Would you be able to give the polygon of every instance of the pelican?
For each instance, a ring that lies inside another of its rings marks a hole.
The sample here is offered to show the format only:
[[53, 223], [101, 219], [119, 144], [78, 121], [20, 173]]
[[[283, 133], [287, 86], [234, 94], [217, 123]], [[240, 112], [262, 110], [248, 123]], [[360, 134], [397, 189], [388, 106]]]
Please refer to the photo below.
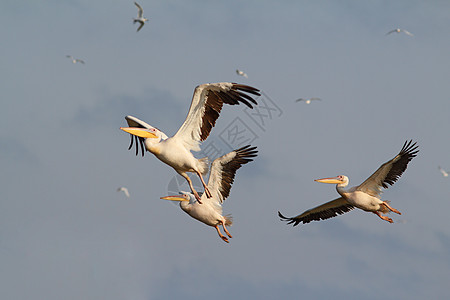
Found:
[[398, 28], [394, 29], [386, 33], [386, 35], [388, 35], [394, 33], [400, 33], [402, 32], [408, 35], [409, 36], [415, 36], [412, 33], [406, 30]]
[[67, 58], [71, 59], [72, 63], [74, 64], [78, 63], [85, 64], [85, 62], [81, 59], [77, 59], [70, 55], [66, 55]]
[[197, 201], [192, 193], [181, 191], [179, 196], [172, 196], [160, 197], [165, 200], [180, 201], [180, 206], [182, 210], [197, 220], [215, 228], [218, 234], [223, 241], [229, 243], [229, 239], [220, 232], [219, 226], [220, 224], [229, 238], [233, 238], [225, 226], [232, 226], [232, 220], [231, 215], [222, 216], [222, 206], [223, 202], [229, 195], [232, 184], [233, 184], [236, 172], [241, 166], [253, 160], [252, 158], [257, 156], [257, 152], [256, 147], [252, 147], [247, 145], [214, 160], [211, 167], [210, 176], [208, 182], [208, 187], [212, 194], [211, 198], [206, 198], [204, 193], [202, 196], [202, 205]]
[[117, 190], [117, 192], [123, 192], [128, 199], [130, 196], [128, 189], [125, 187], [119, 187]]
[[238, 69], [236, 71], [237, 74], [246, 78], [248, 78], [248, 75], [244, 72]]
[[303, 221], [303, 224], [313, 221], [325, 220], [347, 212], [355, 208], [355, 207], [375, 214], [383, 220], [393, 223], [392, 219], [381, 214], [392, 212], [396, 213], [400, 215], [402, 213], [388, 205], [389, 201], [384, 201], [380, 200], [382, 188], [388, 188], [388, 184], [393, 185], [400, 177], [406, 169], [409, 162], [415, 157], [418, 152], [416, 144], [411, 141], [405, 142], [400, 152], [392, 159], [384, 164], [374, 173], [360, 185], [353, 187], [347, 190], [343, 189], [348, 185], [349, 181], [348, 176], [340, 175], [336, 177], [319, 179], [315, 180], [317, 182], [337, 184], [336, 188], [341, 197], [309, 210], [295, 217], [288, 218], [278, 212], [279, 217], [283, 220], [288, 222], [288, 224], [294, 223], [294, 227]]
[[133, 23], [137, 23], [136, 22], [140, 23], [140, 25], [137, 30], [137, 32], [141, 30], [141, 29], [144, 25], [147, 20], [148, 22], [148, 19], [143, 17], [143, 8], [136, 2], [134, 2], [134, 3], [138, 9], [138, 14], [136, 19], [133, 19]]
[[449, 175], [443, 168], [439, 166], [439, 168], [438, 166], [439, 170], [443, 176], [444, 177], [448, 177]]
[[209, 198], [211, 195], [203, 179], [202, 174], [208, 173], [208, 162], [207, 158], [196, 159], [190, 151], [200, 151], [199, 143], [207, 138], [218, 117], [224, 103], [231, 105], [236, 105], [241, 102], [253, 109], [252, 103], [256, 105], [257, 103], [249, 94], [260, 96], [259, 90], [249, 86], [233, 83], [221, 82], [223, 83], [215, 83], [203, 84], [196, 87], [194, 93], [189, 111], [185, 121], [176, 134], [170, 138], [158, 129], [132, 116], [125, 117], [129, 126], [119, 128], [131, 134], [132, 134], [129, 149], [133, 147], [133, 136], [135, 136], [136, 144], [136, 156], [139, 151], [137, 143], [138, 139], [144, 156], [144, 145], [146, 150], [152, 153], [163, 162], [174, 168], [176, 172], [186, 179], [192, 192], [198, 201], [201, 203], [201, 198], [195, 190], [191, 180], [185, 172], [193, 172], [198, 175], [205, 189], [205, 193]]
[[316, 100], [320, 100], [322, 99], [315, 97], [311, 97], [313, 98], [303, 99], [305, 98], [300, 98], [294, 101], [297, 102], [303, 101], [307, 104], [310, 104], [312, 100], [313, 101]]

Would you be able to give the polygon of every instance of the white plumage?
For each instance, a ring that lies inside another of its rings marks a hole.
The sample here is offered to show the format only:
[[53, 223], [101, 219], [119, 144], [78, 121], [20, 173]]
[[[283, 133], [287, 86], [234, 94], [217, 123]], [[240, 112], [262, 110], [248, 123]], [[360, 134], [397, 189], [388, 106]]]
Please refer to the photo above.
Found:
[[182, 210], [197, 220], [215, 228], [218, 234], [225, 242], [229, 242], [228, 238], [221, 233], [219, 228], [220, 224], [229, 238], [232, 237], [226, 227], [232, 225], [232, 219], [230, 215], [222, 216], [222, 205], [224, 201], [229, 195], [231, 187], [234, 181], [236, 171], [243, 165], [253, 160], [257, 155], [256, 147], [252, 147], [248, 145], [240, 148], [214, 160], [211, 167], [210, 176], [208, 182], [208, 188], [211, 192], [212, 198], [207, 198], [204, 193], [201, 198], [201, 202], [197, 201], [192, 193], [181, 191], [179, 196], [171, 196], [161, 197], [161, 199], [176, 201], [180, 201], [180, 206]]

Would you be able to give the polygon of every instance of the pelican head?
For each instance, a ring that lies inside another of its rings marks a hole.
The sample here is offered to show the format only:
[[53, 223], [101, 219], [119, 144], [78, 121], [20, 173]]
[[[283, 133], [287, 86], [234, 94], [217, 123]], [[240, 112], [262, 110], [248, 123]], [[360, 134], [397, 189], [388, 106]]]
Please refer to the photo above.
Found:
[[195, 197], [192, 193], [183, 191], [181, 191], [180, 190], [179, 195], [174, 195], [170, 196], [160, 197], [160, 199], [174, 201], [180, 201], [180, 205], [185, 201], [192, 203], [196, 201]]
[[315, 180], [316, 182], [333, 184], [337, 184], [341, 186], [345, 186], [348, 185], [349, 180], [347, 176], [343, 175], [340, 175], [336, 177], [317, 179]]

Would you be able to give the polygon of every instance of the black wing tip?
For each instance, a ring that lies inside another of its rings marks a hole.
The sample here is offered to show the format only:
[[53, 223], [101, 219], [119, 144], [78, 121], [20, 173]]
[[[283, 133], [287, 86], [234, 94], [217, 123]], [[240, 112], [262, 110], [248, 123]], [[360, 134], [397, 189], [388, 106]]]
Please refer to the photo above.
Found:
[[289, 225], [293, 223], [294, 223], [293, 225], [294, 227], [298, 225], [301, 221], [299, 220], [297, 220], [293, 218], [286, 217], [279, 211], [278, 210], [278, 215], [280, 219], [280, 221], [284, 221], [288, 223], [286, 224]]
[[234, 150], [239, 158], [241, 159], [245, 159], [247, 163], [254, 160], [250, 158], [252, 158], [257, 157], [258, 151], [256, 146], [247, 145], [235, 150]]
[[410, 141], [406, 140], [400, 152], [400, 154], [405, 155], [407, 155], [412, 158], [417, 156], [418, 151], [419, 153], [417, 142], [413, 142], [412, 138]]

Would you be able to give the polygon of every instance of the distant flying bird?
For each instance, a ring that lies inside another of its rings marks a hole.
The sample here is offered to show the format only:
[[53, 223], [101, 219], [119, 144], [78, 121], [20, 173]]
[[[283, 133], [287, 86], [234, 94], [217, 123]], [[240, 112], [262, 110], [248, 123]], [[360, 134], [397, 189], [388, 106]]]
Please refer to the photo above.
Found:
[[390, 201], [384, 201], [380, 200], [382, 188], [388, 188], [388, 184], [393, 185], [400, 177], [406, 169], [408, 164], [418, 154], [416, 143], [406, 141], [398, 155], [391, 160], [383, 164], [380, 168], [361, 184], [347, 190], [343, 189], [348, 185], [349, 181], [347, 176], [341, 175], [331, 178], [316, 179], [317, 182], [337, 184], [336, 188], [341, 197], [306, 211], [296, 217], [288, 218], [278, 212], [279, 217], [283, 220], [295, 226], [302, 222], [304, 224], [313, 221], [325, 220], [347, 212], [355, 208], [355, 207], [375, 214], [383, 220], [393, 223], [392, 219], [382, 215], [391, 212], [401, 214], [399, 211], [391, 207], [388, 203]]
[[74, 58], [74, 57], [70, 55], [66, 55], [67, 58], [71, 59], [72, 63], [74, 64], [78, 63], [85, 64], [85, 62], [83, 60]]
[[138, 10], [137, 18], [135, 19], [133, 19], [133, 23], [137, 23], [136, 22], [140, 23], [140, 25], [137, 30], [137, 32], [141, 30], [141, 29], [144, 25], [147, 20], [148, 22], [148, 19], [143, 17], [143, 8], [136, 2], [133, 3], [137, 6]]
[[410, 32], [408, 31], [403, 29], [397, 28], [398, 29], [394, 29], [386, 33], [386, 35], [388, 35], [394, 33], [400, 33], [402, 32], [410, 36], [415, 36]]
[[130, 196], [128, 189], [125, 187], [119, 187], [117, 190], [117, 192], [122, 192], [126, 195], [125, 196], [129, 198]]
[[[196, 87], [194, 93], [189, 111], [185, 121], [176, 134], [170, 138], [160, 130], [132, 116], [125, 117], [129, 126], [121, 129], [131, 134], [131, 141], [129, 149], [133, 147], [133, 135], [136, 140], [136, 155], [138, 155], [139, 146], [137, 143], [139, 141], [142, 154], [144, 156], [144, 145], [146, 150], [152, 153], [163, 162], [174, 168], [176, 172], [186, 179], [192, 192], [200, 203], [201, 199], [195, 190], [191, 180], [185, 172], [193, 172], [198, 175], [205, 189], [205, 192], [209, 199], [211, 195], [206, 184], [203, 179], [202, 174], [208, 173], [208, 158], [204, 158], [198, 159], [194, 157], [191, 151], [200, 151], [199, 144], [209, 136], [211, 130], [219, 116], [223, 104], [236, 105], [243, 103], [253, 109], [252, 103], [256, 105], [258, 103], [249, 94], [260, 96], [259, 90], [249, 86], [240, 84], [223, 82], [221, 83], [215, 83], [203, 84]], [[174, 116], [166, 116], [170, 119]]]
[[213, 197], [207, 198], [203, 193], [201, 204], [197, 201], [192, 193], [180, 191], [180, 196], [171, 196], [161, 197], [161, 199], [176, 201], [180, 201], [180, 206], [182, 210], [197, 220], [215, 228], [218, 234], [225, 242], [229, 243], [229, 239], [220, 232], [219, 228], [220, 224], [229, 238], [233, 238], [225, 226], [232, 226], [232, 219], [230, 215], [222, 216], [222, 206], [223, 202], [229, 195], [231, 187], [234, 181], [236, 171], [243, 165], [254, 160], [252, 158], [257, 157], [257, 152], [256, 147], [252, 147], [248, 145], [236, 150], [216, 159], [212, 163], [210, 175], [208, 182], [208, 187]]
[[316, 100], [320, 100], [322, 99], [315, 97], [311, 97], [313, 98], [303, 99], [305, 98], [300, 98], [294, 101], [297, 102], [303, 101], [307, 104], [310, 104], [312, 100], [313, 101]]
[[439, 168], [438, 166], [439, 170], [443, 176], [444, 177], [448, 177], [449, 175], [443, 168], [439, 166]]
[[237, 74], [246, 78], [248, 78], [248, 75], [246, 73], [242, 71], [237, 69], [236, 72]]

